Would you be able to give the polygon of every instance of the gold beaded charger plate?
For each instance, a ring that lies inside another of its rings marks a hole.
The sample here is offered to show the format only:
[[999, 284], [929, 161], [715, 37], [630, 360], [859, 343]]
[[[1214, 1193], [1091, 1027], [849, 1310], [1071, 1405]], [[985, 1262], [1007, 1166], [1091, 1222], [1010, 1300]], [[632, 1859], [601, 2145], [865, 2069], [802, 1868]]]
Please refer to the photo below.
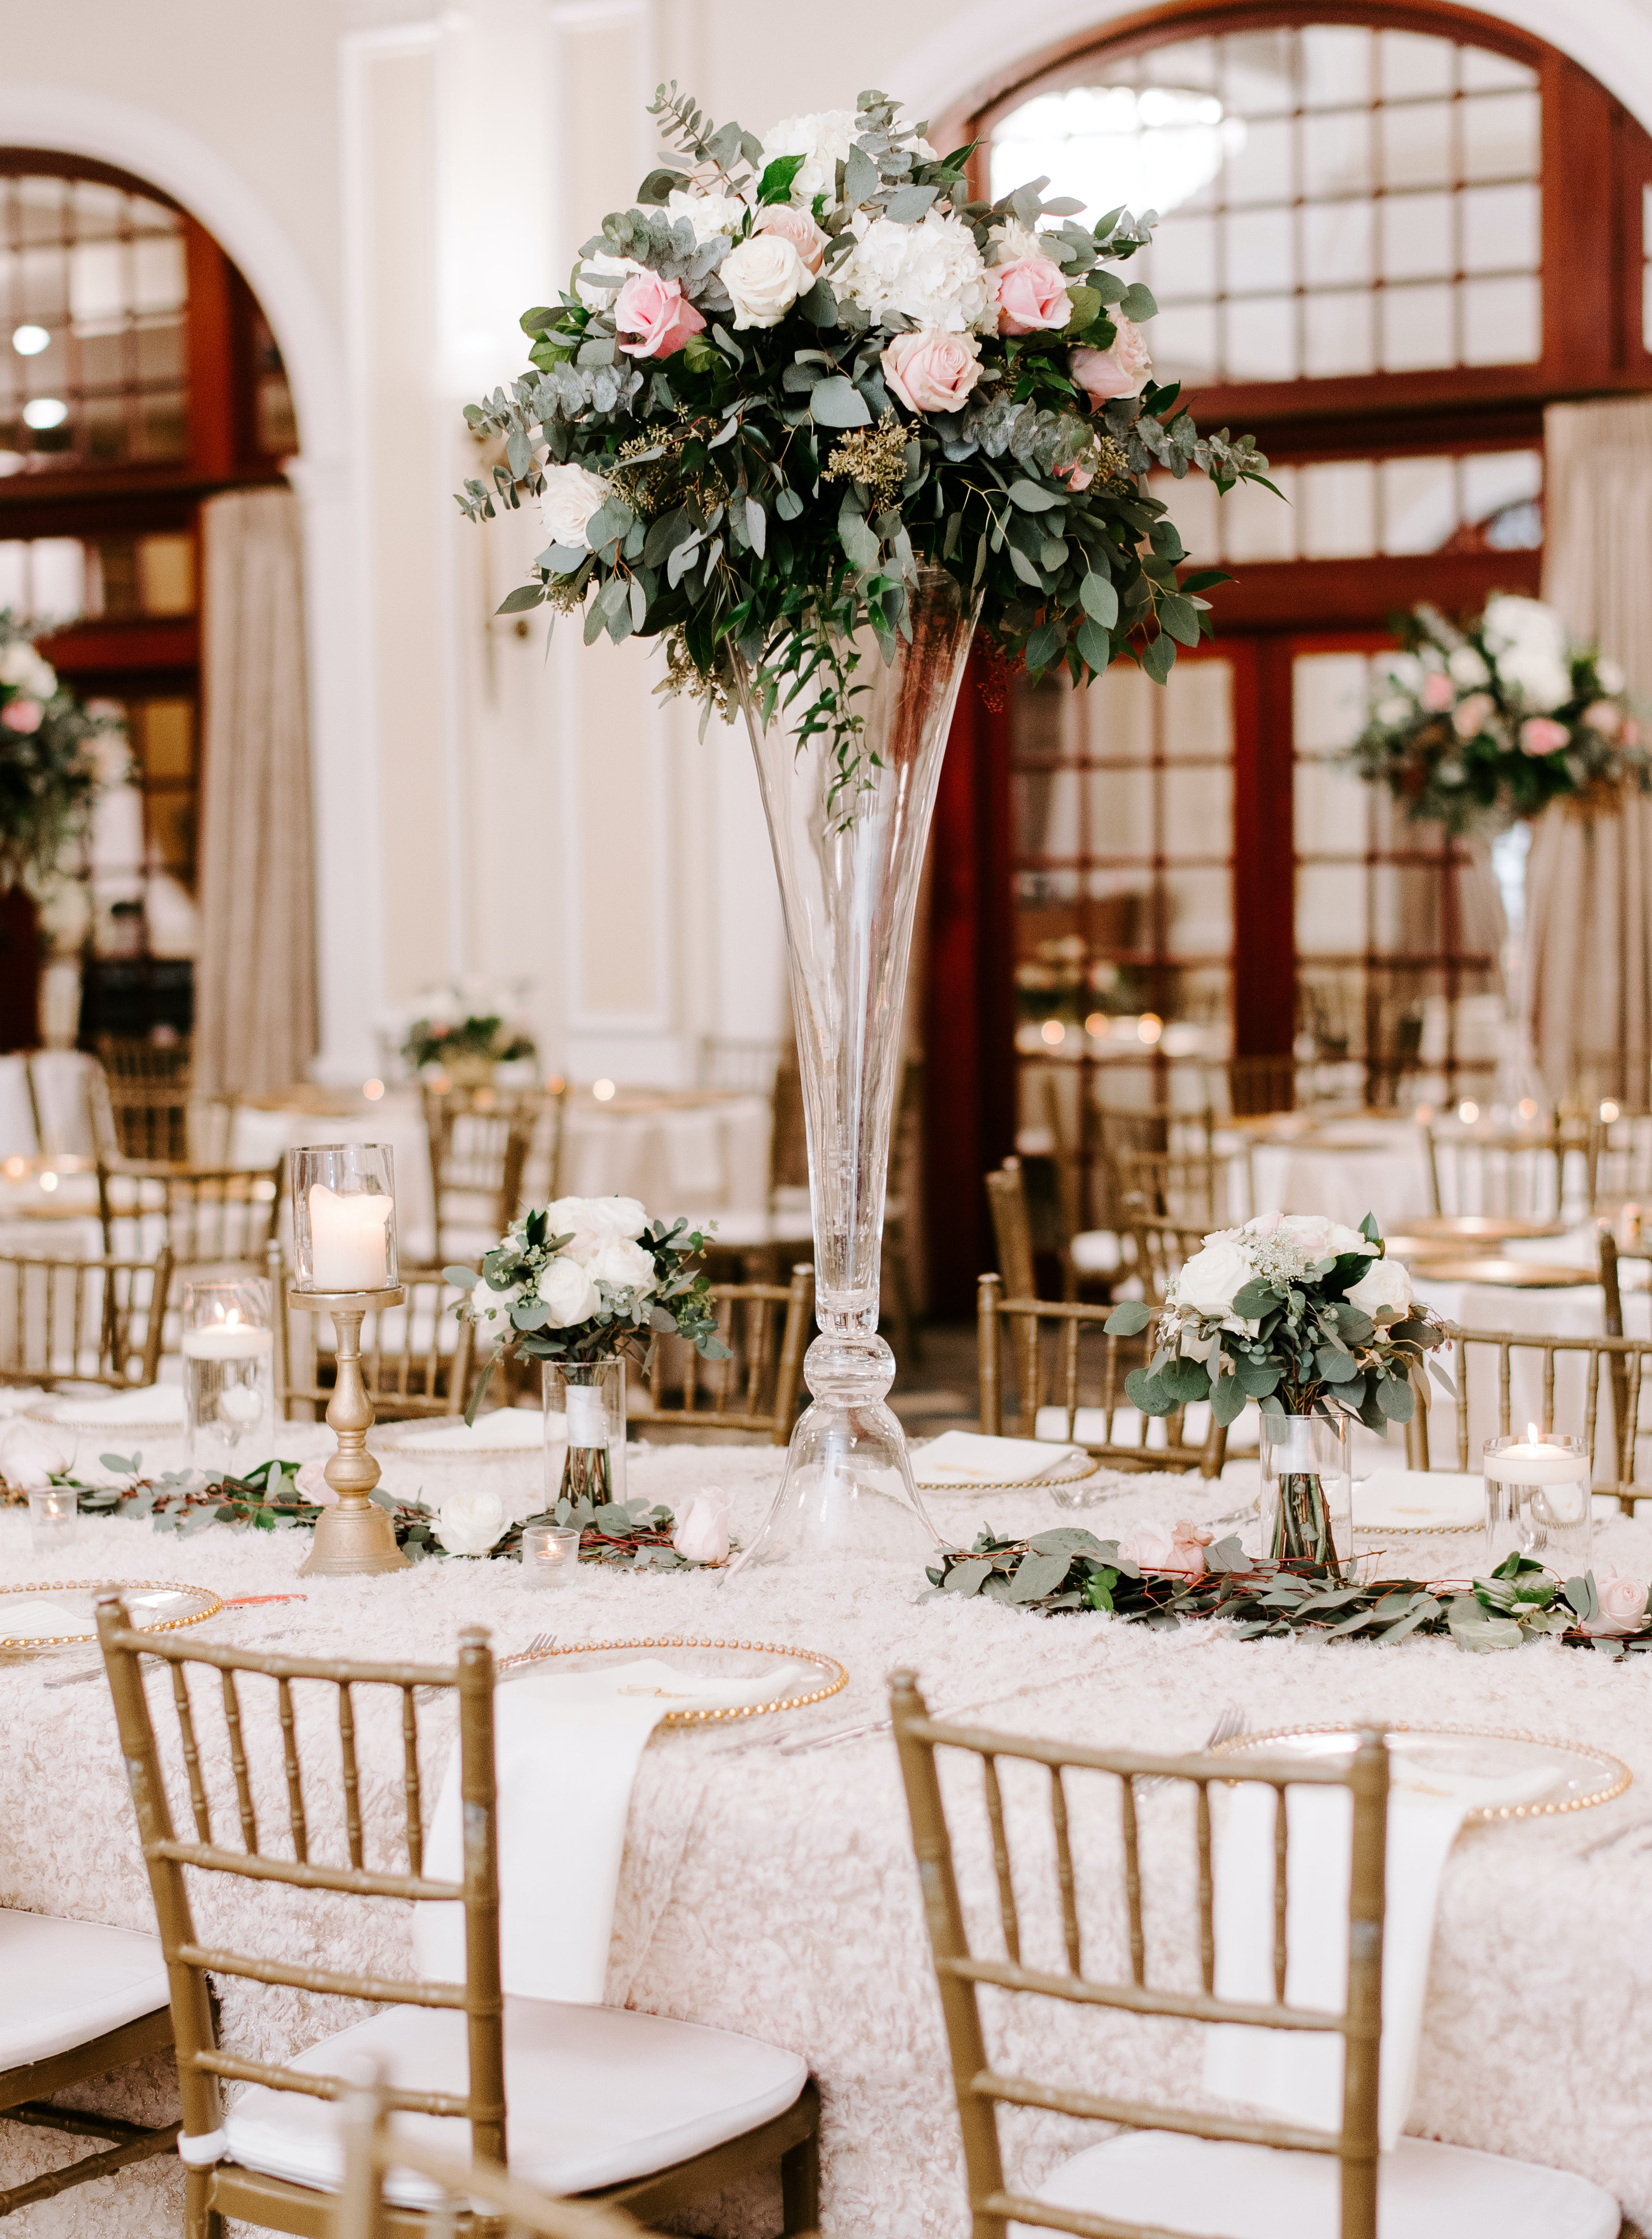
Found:
[[[1391, 1755], [1404, 1763], [1393, 1768], [1395, 1778], [1425, 1790], [1436, 1782], [1444, 1793], [1454, 1779], [1517, 1782], [1549, 1770], [1553, 1784], [1525, 1803], [1470, 1806], [1463, 1824], [1498, 1824], [1569, 1814], [1609, 1803], [1627, 1791], [1634, 1776], [1623, 1762], [1593, 1745], [1545, 1737], [1516, 1730], [1396, 1723], [1384, 1730]], [[1246, 1734], [1217, 1744], [1210, 1754], [1234, 1757], [1257, 1753], [1276, 1763], [1293, 1759], [1321, 1764], [1353, 1755], [1359, 1736], [1345, 1724], [1292, 1726]]]
[[1564, 1220], [1500, 1215], [1435, 1215], [1409, 1216], [1402, 1224], [1408, 1234], [1423, 1239], [1463, 1244], [1485, 1244], [1556, 1238], [1566, 1234], [1573, 1225]]
[[1416, 1280], [1428, 1284], [1463, 1283], [1522, 1290], [1559, 1289], [1598, 1286], [1600, 1279], [1596, 1271], [1545, 1262], [1486, 1257], [1470, 1259], [1429, 1259], [1416, 1268]]
[[801, 1708], [835, 1695], [847, 1684], [847, 1670], [833, 1658], [817, 1651], [747, 1640], [639, 1638], [527, 1651], [498, 1658], [495, 1669], [502, 1680], [543, 1670], [607, 1671], [643, 1658], [681, 1671], [686, 1678], [702, 1683], [720, 1679], [743, 1687], [760, 1677], [772, 1677], [772, 1692], [760, 1701], [695, 1708], [688, 1696], [682, 1709], [667, 1711], [660, 1723], [667, 1726], [692, 1726], [728, 1722]]
[[225, 1604], [214, 1590], [198, 1585], [122, 1579], [88, 1582], [48, 1583], [0, 1588], [0, 1654], [12, 1656], [95, 1645], [96, 1638], [96, 1605], [99, 1598], [115, 1591], [123, 1596], [134, 1631], [167, 1632], [197, 1624], [218, 1614]]
[[535, 1458], [544, 1451], [543, 1416], [539, 1409], [501, 1409], [480, 1417], [468, 1428], [462, 1416], [426, 1418], [375, 1425], [368, 1434], [368, 1445], [373, 1451], [423, 1461], [481, 1463]]

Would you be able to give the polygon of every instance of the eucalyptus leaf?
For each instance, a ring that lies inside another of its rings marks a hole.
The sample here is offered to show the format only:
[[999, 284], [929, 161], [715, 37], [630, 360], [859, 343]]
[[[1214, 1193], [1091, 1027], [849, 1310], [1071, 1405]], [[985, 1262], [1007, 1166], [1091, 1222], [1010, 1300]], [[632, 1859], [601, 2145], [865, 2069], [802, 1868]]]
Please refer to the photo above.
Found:
[[870, 425], [872, 417], [865, 399], [846, 376], [837, 375], [817, 384], [810, 394], [809, 410], [818, 424], [829, 428], [851, 429]]

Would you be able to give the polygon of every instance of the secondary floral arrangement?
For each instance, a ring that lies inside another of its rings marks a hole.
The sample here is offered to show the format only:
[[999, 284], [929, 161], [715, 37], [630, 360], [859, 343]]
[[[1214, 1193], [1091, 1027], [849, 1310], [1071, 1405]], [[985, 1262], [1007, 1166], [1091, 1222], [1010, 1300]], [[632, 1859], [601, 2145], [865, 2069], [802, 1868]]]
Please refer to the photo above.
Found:
[[494, 1065], [536, 1060], [536, 1044], [525, 1025], [513, 1016], [517, 991], [465, 985], [428, 989], [394, 1019], [389, 1030], [399, 1038], [398, 1054], [411, 1071], [440, 1070], [463, 1080], [468, 1073], [490, 1075]]
[[1397, 622], [1405, 650], [1382, 674], [1365, 727], [1346, 757], [1367, 781], [1385, 783], [1412, 819], [1442, 823], [1452, 833], [1495, 833], [1561, 799], [1589, 816], [1617, 812], [1627, 787], [1652, 791], [1652, 762], [1625, 694], [1623, 673], [1591, 647], [1569, 641], [1562, 617], [1549, 606], [1523, 596], [1490, 598], [1482, 615], [1458, 628], [1431, 606], [1421, 605]]
[[1496, 1652], [1554, 1634], [1571, 1646], [1589, 1646], [1612, 1658], [1652, 1647], [1646, 1583], [1614, 1574], [1561, 1579], [1529, 1558], [1511, 1552], [1489, 1577], [1459, 1588], [1394, 1578], [1350, 1585], [1333, 1566], [1247, 1558], [1234, 1538], [1211, 1547], [1210, 1534], [1189, 1524], [1143, 1525], [1118, 1541], [1102, 1541], [1079, 1527], [1062, 1527], [1021, 1539], [1002, 1538], [985, 1527], [969, 1551], [948, 1550], [926, 1573], [935, 1591], [985, 1597], [1044, 1613], [1101, 1611], [1130, 1622], [1173, 1628], [1183, 1619], [1220, 1618], [1241, 1638], [1307, 1636], [1391, 1643], [1413, 1634], [1450, 1638], [1464, 1652]]
[[537, 498], [547, 545], [501, 612], [584, 610], [584, 638], [664, 637], [669, 693], [683, 689], [726, 712], [731, 691], [747, 688], [763, 719], [802, 697], [799, 740], [826, 734], [851, 804], [859, 755], [853, 634], [870, 625], [887, 661], [905, 636], [920, 568], [942, 568], [982, 600], [979, 629], [999, 662], [1087, 680], [1126, 652], [1162, 683], [1177, 651], [1210, 631], [1201, 590], [1225, 578], [1211, 570], [1178, 581], [1181, 540], [1142, 478], [1156, 467], [1179, 479], [1197, 466], [1222, 489], [1266, 473], [1251, 438], [1200, 437], [1174, 386], [1154, 385], [1144, 325], [1157, 311], [1151, 292], [1118, 270], [1149, 240], [1155, 216], [1114, 209], [1084, 227], [1077, 202], [1041, 199], [1042, 179], [988, 203], [968, 196], [968, 146], [941, 155], [884, 93], [863, 92], [855, 109], [787, 118], [760, 137], [732, 122], [717, 128], [673, 83], [650, 105], [672, 152], [580, 252], [568, 293], [522, 316], [534, 371], [465, 412], [474, 435], [504, 450], [488, 485], [469, 480], [459, 502], [472, 520]]
[[103, 775], [96, 743], [118, 735], [119, 723], [90, 714], [39, 653], [9, 609], [0, 609], [0, 892], [20, 883], [39, 900], [44, 896], [66, 852], [87, 828], [94, 796]]

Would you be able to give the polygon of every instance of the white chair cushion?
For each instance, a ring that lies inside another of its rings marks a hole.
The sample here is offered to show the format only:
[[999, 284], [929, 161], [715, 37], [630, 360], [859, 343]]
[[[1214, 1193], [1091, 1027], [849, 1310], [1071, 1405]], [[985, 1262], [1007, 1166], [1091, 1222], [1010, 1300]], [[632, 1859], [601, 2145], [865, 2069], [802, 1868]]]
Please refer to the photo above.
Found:
[[[1037, 2189], [1036, 2197], [1050, 2205], [1084, 2209], [1127, 2224], [1138, 2221], [1210, 2239], [1339, 2239], [1339, 2167], [1335, 2158], [1151, 2131], [1125, 2134], [1077, 2155]], [[1618, 2204], [1604, 2189], [1582, 2176], [1526, 2162], [1404, 2136], [1379, 2164], [1378, 2239], [1617, 2239], [1622, 2220]], [[1015, 2239], [1042, 2239], [1031, 2225], [1011, 2224]]]
[[159, 1940], [151, 1936], [101, 1924], [59, 1919], [5, 1909], [0, 1912], [0, 2070], [8, 2070], [64, 2053], [169, 2004], [169, 1983]]
[[[645, 2176], [739, 2136], [780, 2114], [797, 2099], [806, 2080], [806, 2063], [796, 2055], [730, 2032], [623, 2010], [506, 1998], [505, 2023], [508, 2159], [514, 2174], [552, 2194], [572, 2194]], [[465, 2016], [453, 2010], [398, 2006], [315, 2045], [289, 2064], [304, 2073], [337, 2076], [350, 2059], [376, 2058], [389, 2082], [402, 2089], [463, 2093], [467, 2076]], [[242, 2094], [224, 2123], [230, 2157], [243, 2166], [331, 2192], [342, 2183], [342, 2156], [331, 2103], [257, 2085]], [[456, 2119], [402, 2114], [394, 2123], [435, 2150], [468, 2158], [468, 2127]], [[388, 2197], [402, 2206], [428, 2206], [440, 2196], [413, 2172], [397, 2171], [387, 2182]]]
[[1121, 1239], [1116, 1232], [1106, 1231], [1078, 1232], [1071, 1237], [1069, 1249], [1072, 1266], [1078, 1272], [1107, 1275], [1116, 1272], [1123, 1264]]

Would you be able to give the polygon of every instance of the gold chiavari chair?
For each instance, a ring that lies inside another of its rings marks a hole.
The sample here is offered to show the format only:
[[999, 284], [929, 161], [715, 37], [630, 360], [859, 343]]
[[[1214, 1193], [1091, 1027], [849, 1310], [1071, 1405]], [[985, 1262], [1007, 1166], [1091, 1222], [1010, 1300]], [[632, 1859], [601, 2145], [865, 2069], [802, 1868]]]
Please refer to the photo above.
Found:
[[1582, 1111], [1596, 1111], [1602, 1102], [1612, 1102], [1623, 1117], [1652, 1114], [1652, 1055], [1645, 1049], [1627, 1048], [1578, 1052], [1574, 1062], [1570, 1100]]
[[[1468, 1330], [1450, 1326], [1449, 1360], [1456, 1393], [1451, 1405], [1456, 1470], [1477, 1469], [1484, 1439], [1522, 1431], [1529, 1419], [1545, 1428], [1556, 1425], [1556, 1392], [1562, 1364], [1575, 1363], [1577, 1374], [1568, 1378], [1562, 1412], [1565, 1422], [1580, 1421], [1591, 1459], [1591, 1484], [1596, 1493], [1617, 1498], [1622, 1513], [1634, 1515], [1637, 1501], [1652, 1498], [1652, 1483], [1637, 1479], [1637, 1447], [1652, 1432], [1641, 1424], [1641, 1401], [1652, 1358], [1652, 1339], [1553, 1336], [1529, 1332]], [[1405, 1430], [1408, 1467], [1424, 1470], [1431, 1467], [1430, 1410], [1418, 1406]], [[1433, 1407], [1445, 1405], [1443, 1394], [1435, 1397]], [[1610, 1401], [1603, 1413], [1601, 1404], [1603, 1392]]]
[[787, 1445], [798, 1410], [799, 1388], [813, 1308], [814, 1271], [811, 1263], [794, 1266], [790, 1286], [760, 1284], [717, 1284], [710, 1293], [722, 1340], [732, 1348], [730, 1360], [707, 1363], [683, 1340], [663, 1339], [657, 1345], [644, 1383], [649, 1405], [638, 1419], [650, 1438], [657, 1429], [695, 1431], [721, 1438], [733, 1433], [760, 1435], [774, 1446]]
[[[1023, 1172], [1018, 1158], [1012, 1155], [1005, 1159], [1000, 1168], [984, 1176], [994, 1235], [1002, 1292], [1013, 1298], [1035, 1299], [1038, 1292], [1031, 1224]], [[1037, 1352], [1038, 1341], [1037, 1321], [1024, 1321], [1011, 1325], [1011, 1341], [1018, 1359], [1023, 1360]]]
[[[437, 1088], [426, 1084], [422, 1094], [435, 1206], [436, 1262], [474, 1258], [501, 1237], [519, 1210], [525, 1170], [543, 1100], [538, 1092], [525, 1095], [487, 1086]], [[561, 1118], [566, 1087], [551, 1094]]]
[[96, 1041], [103, 1077], [94, 1087], [94, 1120], [103, 1120], [112, 1138], [110, 1144], [99, 1143], [100, 1154], [150, 1165], [187, 1163], [190, 1156], [189, 1129], [192, 1073], [192, 1047], [187, 1038], [164, 1046], [145, 1039], [99, 1035]]
[[[597, 2158], [566, 2112], [594, 2094], [603, 2101], [603, 2181], [585, 2194], [650, 2222], [677, 2215], [746, 2176], [780, 2167], [791, 2233], [813, 2223], [819, 2097], [795, 2056], [744, 2037], [622, 2010], [503, 1996], [499, 1933], [493, 1658], [482, 1628], [461, 1630], [456, 1664], [362, 1663], [283, 1657], [130, 1630], [123, 1604], [112, 1594], [98, 1603], [98, 1629], [169, 1974], [182, 2115], [188, 2234], [216, 2239], [225, 2216], [311, 2239], [335, 2235], [343, 2158], [334, 2123], [319, 2103], [342, 2096], [347, 2063], [382, 2060], [401, 2079], [384, 2096], [420, 2143], [509, 2169], [528, 2183], [564, 2191], [559, 2176]], [[203, 1942], [196, 1926], [190, 1873], [256, 1884], [265, 1950], [293, 1948], [273, 1926], [278, 1890], [327, 1890], [365, 1906], [386, 1900], [462, 1908], [462, 1982], [366, 1974]], [[282, 2063], [242, 2057], [220, 2043], [211, 1978], [228, 1977], [375, 2004], [383, 2010]], [[464, 1835], [460, 1878], [437, 1878], [425, 1859], [419, 1703], [428, 1690], [456, 1700]], [[436, 2186], [394, 2175], [381, 2226], [389, 2239], [496, 2233], [496, 2223], [444, 2207]], [[181, 1836], [160, 1749], [140, 1657], [169, 1665], [193, 1832]], [[342, 1811], [328, 1809], [307, 1744], [329, 1723], [339, 1739]], [[634, 2084], [640, 2068], [664, 2079], [671, 2126], [691, 2150], [661, 2167], [662, 2119], [654, 2094]], [[227, 1757], [236, 1804], [229, 1827], [213, 1824], [215, 1773]], [[380, 1811], [406, 1867], [369, 1857]], [[299, 1688], [335, 1697], [336, 1718], [311, 1717]], [[216, 1692], [224, 1724], [222, 1753], [207, 1704]], [[271, 1793], [285, 1801], [275, 1826], [257, 1804]], [[252, 2085], [225, 2113], [222, 2082]], [[400, 1744], [401, 1777], [379, 1762]], [[780, 2102], [780, 2111], [753, 2122], [750, 2108]], [[219, 1684], [190, 1690], [190, 1666]]]
[[1293, 1055], [1284, 1053], [1231, 1058], [1222, 1070], [1226, 1084], [1228, 1113], [1234, 1118], [1260, 1117], [1292, 1111], [1297, 1106], [1297, 1065]]
[[461, 2162], [434, 2152], [391, 2130], [379, 2063], [354, 2063], [342, 2101], [340, 2129], [344, 2149], [344, 2167], [335, 2239], [389, 2239], [383, 2182], [393, 2169], [415, 2172], [451, 2202], [469, 2201], [498, 2212], [513, 2239], [518, 2232], [539, 2235], [539, 2239], [636, 2239], [642, 2228], [620, 2210], [567, 2199], [554, 2200], [514, 2178], [498, 2164], [477, 2161]]
[[696, 1085], [700, 1087], [726, 1093], [773, 1095], [784, 1045], [779, 1038], [731, 1037], [707, 1034], [700, 1038], [697, 1053]]
[[[1226, 1429], [1213, 1421], [1200, 1445], [1185, 1441], [1184, 1408], [1164, 1418], [1166, 1444], [1148, 1445], [1149, 1422], [1134, 1409], [1125, 1392], [1125, 1379], [1131, 1368], [1146, 1364], [1144, 1340], [1107, 1335], [1104, 1327], [1111, 1308], [1075, 1302], [1003, 1297], [1000, 1276], [983, 1273], [978, 1284], [978, 1364], [981, 1432], [1002, 1436], [1005, 1386], [1003, 1327], [1009, 1325], [1018, 1383], [1020, 1436], [1041, 1435], [1074, 1445], [1111, 1466], [1128, 1471], [1197, 1471], [1206, 1478], [1219, 1477], [1226, 1457]], [[1115, 1437], [1119, 1415], [1135, 1416], [1141, 1435], [1134, 1442]], [[1061, 1428], [1038, 1432], [1039, 1412], [1048, 1408], [1061, 1417]], [[1102, 1420], [1104, 1435], [1083, 1436], [1078, 1426], [1083, 1415]], [[1041, 1340], [1043, 1329], [1050, 1328], [1055, 1341], [1048, 1352]]]
[[[372, 1312], [364, 1317], [361, 1339], [362, 1378], [379, 1421], [462, 1415], [469, 1399], [474, 1365], [474, 1325], [453, 1311], [467, 1293], [448, 1281], [443, 1268], [401, 1268], [397, 1279], [407, 1292], [405, 1305]], [[295, 1409], [314, 1412], [332, 1399], [331, 1387], [319, 1381], [315, 1350], [316, 1316], [302, 1312], [299, 1342], [293, 1340], [284, 1258], [278, 1242], [271, 1241], [266, 1257], [275, 1332], [275, 1402], [283, 1418], [293, 1419]]]
[[[1528, 1131], [1463, 1130], [1435, 1122], [1425, 1130], [1431, 1210], [1435, 1214], [1483, 1214], [1546, 1219], [1558, 1217], [1576, 1195], [1586, 1210], [1595, 1204], [1599, 1146], [1599, 1123], [1555, 1126]], [[1568, 1166], [1572, 1165], [1579, 1191], [1568, 1193]]]
[[1183, 1265], [1204, 1247], [1204, 1229], [1153, 1214], [1138, 1206], [1130, 1209], [1130, 1233], [1133, 1242], [1135, 1269], [1154, 1308], [1164, 1306], [1169, 1283]]
[[[1090, 2239], [1230, 2239], [1237, 2230], [1377, 2239], [1380, 2195], [1383, 2229], [1399, 2239], [1455, 2239], [1518, 2229], [1534, 2239], [1608, 2239], [1622, 2223], [1617, 2205], [1602, 2188], [1568, 2172], [1411, 2136], [1382, 2151], [1378, 2123], [1389, 1764], [1383, 1733], [1362, 1728], [1351, 1755], [1312, 1766], [1246, 1755], [1242, 1779], [1276, 1791], [1275, 1900], [1257, 1941], [1273, 1996], [1218, 1990], [1217, 1906], [1229, 1862], [1212, 1841], [1211, 1790], [1235, 1779], [1234, 1758], [1084, 1747], [932, 1719], [912, 1671], [895, 1671], [890, 1699], [954, 2078], [972, 2239], [1006, 2239], [1011, 2229], [1057, 2229]], [[1216, 2028], [1257, 2027], [1341, 2045], [1340, 2121], [1320, 2128], [1259, 2114], [1250, 2117], [1101, 2089], [1054, 2049], [1085, 2028], [1087, 2011], [1097, 2043], [1152, 2043], [1144, 2016]], [[1349, 1882], [1324, 1889], [1323, 1903], [1346, 1911], [1346, 1972], [1339, 2011], [1288, 1997], [1287, 1888], [1295, 1916], [1301, 1867], [1286, 1793], [1343, 1791], [1351, 1818]], [[1006, 2180], [998, 2109], [1040, 2109], [1115, 2132], [1072, 2155], [1030, 2193]], [[959, 1890], [952, 1825], [964, 1831], [970, 1783], [941, 1783], [936, 1758], [944, 1751], [960, 1772], [979, 1760], [984, 1827], [995, 1870], [997, 1932], [972, 1935]], [[1148, 1781], [1193, 1791], [1185, 1819], [1155, 1804], [1144, 1843], [1138, 1797]], [[995, 2055], [992, 2038], [1015, 2027], [1041, 2048], [1043, 2077]], [[1191, 1920], [1178, 1919], [1164, 1890], [1176, 1843], [1186, 1844]], [[1085, 1901], [1105, 1860], [1117, 1903]], [[1176, 1962], [1197, 1950], [1198, 1989]]]
[[164, 1246], [153, 1261], [64, 1259], [0, 1254], [0, 1384], [38, 1385], [50, 1390], [63, 1383], [96, 1383], [122, 1388], [151, 1385], [157, 1381], [168, 1297], [173, 1273], [172, 1256]]
[[242, 1265], [260, 1270], [276, 1226], [285, 1177], [285, 1159], [270, 1167], [206, 1168], [127, 1164], [112, 1166], [100, 1158], [97, 1168], [99, 1213], [106, 1257], [143, 1250], [159, 1224], [160, 1238], [178, 1268], [210, 1265]]
[[1109, 1159], [1109, 1190], [1111, 1201], [1129, 1219], [1136, 1208], [1146, 1208], [1157, 1218], [1208, 1231], [1226, 1223], [1227, 1170], [1225, 1162], [1211, 1153], [1121, 1153]]

